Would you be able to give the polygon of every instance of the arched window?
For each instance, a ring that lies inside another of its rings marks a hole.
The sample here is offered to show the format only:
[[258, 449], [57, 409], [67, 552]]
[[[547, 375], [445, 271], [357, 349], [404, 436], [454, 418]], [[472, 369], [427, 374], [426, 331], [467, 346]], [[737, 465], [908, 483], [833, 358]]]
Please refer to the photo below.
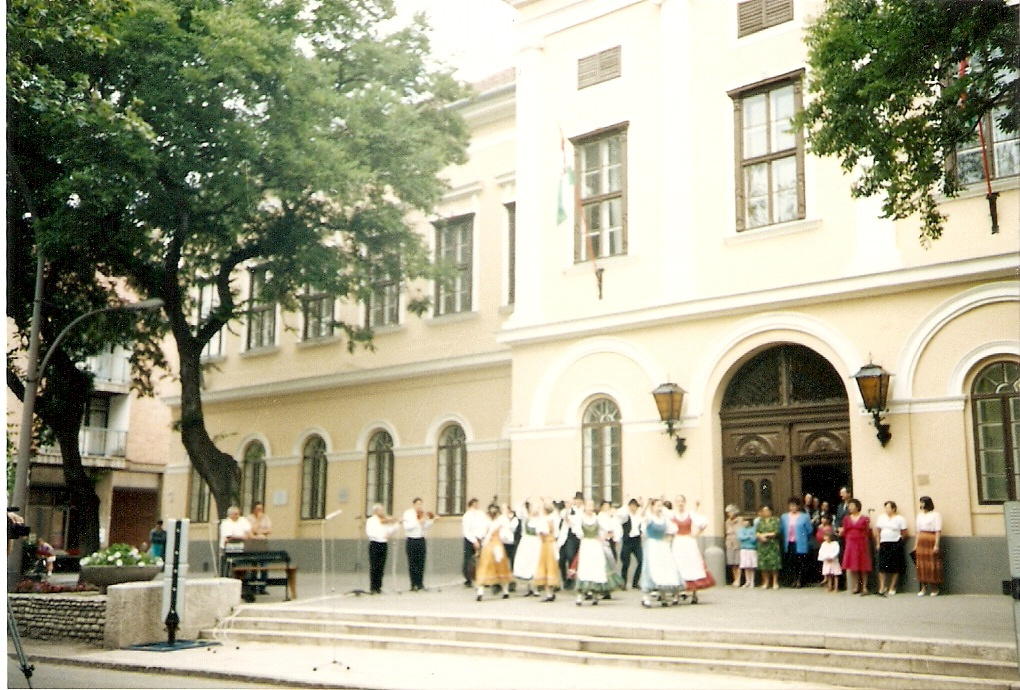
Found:
[[205, 523], [209, 522], [209, 517], [211, 498], [211, 493], [209, 487], [205, 481], [194, 467], [192, 467], [190, 478], [189, 493], [189, 517], [192, 522], [197, 523]]
[[383, 505], [388, 515], [392, 513], [393, 505], [393, 472], [394, 464], [393, 441], [391, 435], [384, 431], [377, 431], [371, 438], [368, 445], [366, 487], [366, 515], [370, 515], [372, 506], [377, 503]]
[[259, 441], [253, 441], [245, 447], [242, 463], [241, 494], [241, 511], [251, 510], [255, 503], [265, 503], [266, 475], [265, 448]]
[[619, 407], [609, 398], [599, 398], [591, 403], [584, 412], [582, 433], [583, 439], [583, 492], [586, 498], [592, 498], [597, 504], [603, 500], [609, 500], [615, 505], [619, 505], [622, 498], [621, 475], [621, 428]]
[[322, 519], [325, 514], [326, 482], [326, 445], [324, 440], [317, 435], [309, 438], [304, 445], [302, 457], [301, 519]]
[[454, 424], [445, 428], [439, 438], [438, 453], [438, 471], [437, 512], [442, 515], [459, 514], [465, 511], [466, 476], [466, 438], [462, 427]]
[[976, 451], [977, 479], [980, 503], [987, 504], [1016, 500], [1020, 494], [1020, 363], [1013, 361], [1000, 361], [988, 365], [981, 369], [975, 378], [972, 389], [973, 420]]

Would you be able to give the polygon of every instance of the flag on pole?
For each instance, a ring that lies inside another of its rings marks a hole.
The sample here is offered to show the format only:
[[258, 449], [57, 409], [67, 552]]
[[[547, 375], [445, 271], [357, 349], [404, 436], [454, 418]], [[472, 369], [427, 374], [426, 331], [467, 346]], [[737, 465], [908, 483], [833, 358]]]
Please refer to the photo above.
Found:
[[573, 206], [575, 193], [574, 188], [575, 180], [573, 167], [568, 160], [566, 149], [566, 142], [561, 129], [560, 132], [560, 138], [562, 162], [561, 173], [558, 194], [558, 204], [557, 209], [556, 224], [560, 225], [567, 220], [570, 216], [568, 212], [568, 206]]

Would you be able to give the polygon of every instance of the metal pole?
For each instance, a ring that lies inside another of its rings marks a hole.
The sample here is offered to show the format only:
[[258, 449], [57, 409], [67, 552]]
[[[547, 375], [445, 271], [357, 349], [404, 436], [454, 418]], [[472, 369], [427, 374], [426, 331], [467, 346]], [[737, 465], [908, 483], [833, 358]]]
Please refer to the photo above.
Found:
[[[39, 353], [39, 336], [43, 293], [44, 261], [42, 254], [37, 247], [37, 262], [32, 315], [26, 366], [26, 376], [21, 423], [18, 442], [15, 482], [12, 497], [12, 505], [19, 507], [28, 524], [27, 503], [33, 416], [38, 384], [38, 376], [37, 365]], [[20, 546], [9, 553], [7, 586], [11, 587], [17, 583], [21, 576], [23, 550]]]

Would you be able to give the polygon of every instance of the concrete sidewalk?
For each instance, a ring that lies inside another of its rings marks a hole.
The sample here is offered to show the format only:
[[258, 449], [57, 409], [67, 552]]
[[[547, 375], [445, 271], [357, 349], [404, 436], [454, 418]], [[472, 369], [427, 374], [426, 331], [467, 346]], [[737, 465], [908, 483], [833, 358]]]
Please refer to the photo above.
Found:
[[[970, 641], [1012, 645], [1015, 641], [1011, 601], [1007, 596], [949, 595], [922, 598], [908, 592], [889, 597], [830, 594], [819, 588], [774, 591], [748, 590], [719, 586], [703, 593], [699, 605], [643, 609], [638, 591], [620, 592], [599, 606], [575, 606], [572, 592], [562, 592], [552, 604], [521, 596], [521, 590], [504, 601], [488, 592], [484, 601], [476, 603], [473, 589], [464, 587], [457, 575], [432, 575], [427, 592], [407, 593], [405, 578], [387, 576], [382, 596], [361, 595], [367, 575], [305, 573], [299, 575], [298, 600], [285, 603], [282, 588], [271, 588], [269, 594], [258, 597], [256, 607], [325, 609], [342, 618], [344, 611], [457, 614], [474, 616], [589, 623], [594, 627], [608, 622], [692, 630], [752, 631], [781, 640], [784, 631]], [[828, 684], [822, 676], [817, 683], [799, 684], [781, 680], [690, 673], [502, 657], [420, 653], [323, 645], [236, 644], [225, 638], [220, 646], [167, 652], [116, 650], [25, 640], [25, 650], [34, 660], [94, 667], [266, 682], [280, 686], [414, 689], [469, 688], [563, 689], [568, 688], [810, 688]], [[8, 662], [8, 686], [26, 687], [16, 663]]]

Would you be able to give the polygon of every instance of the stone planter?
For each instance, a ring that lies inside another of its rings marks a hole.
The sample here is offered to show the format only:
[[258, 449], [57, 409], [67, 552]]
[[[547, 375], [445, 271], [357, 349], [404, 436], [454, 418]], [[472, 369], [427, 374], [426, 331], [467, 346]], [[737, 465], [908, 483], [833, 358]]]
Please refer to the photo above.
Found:
[[162, 566], [90, 566], [86, 565], [81, 567], [79, 582], [86, 582], [96, 585], [105, 594], [108, 586], [122, 583], [153, 580], [162, 570]]

